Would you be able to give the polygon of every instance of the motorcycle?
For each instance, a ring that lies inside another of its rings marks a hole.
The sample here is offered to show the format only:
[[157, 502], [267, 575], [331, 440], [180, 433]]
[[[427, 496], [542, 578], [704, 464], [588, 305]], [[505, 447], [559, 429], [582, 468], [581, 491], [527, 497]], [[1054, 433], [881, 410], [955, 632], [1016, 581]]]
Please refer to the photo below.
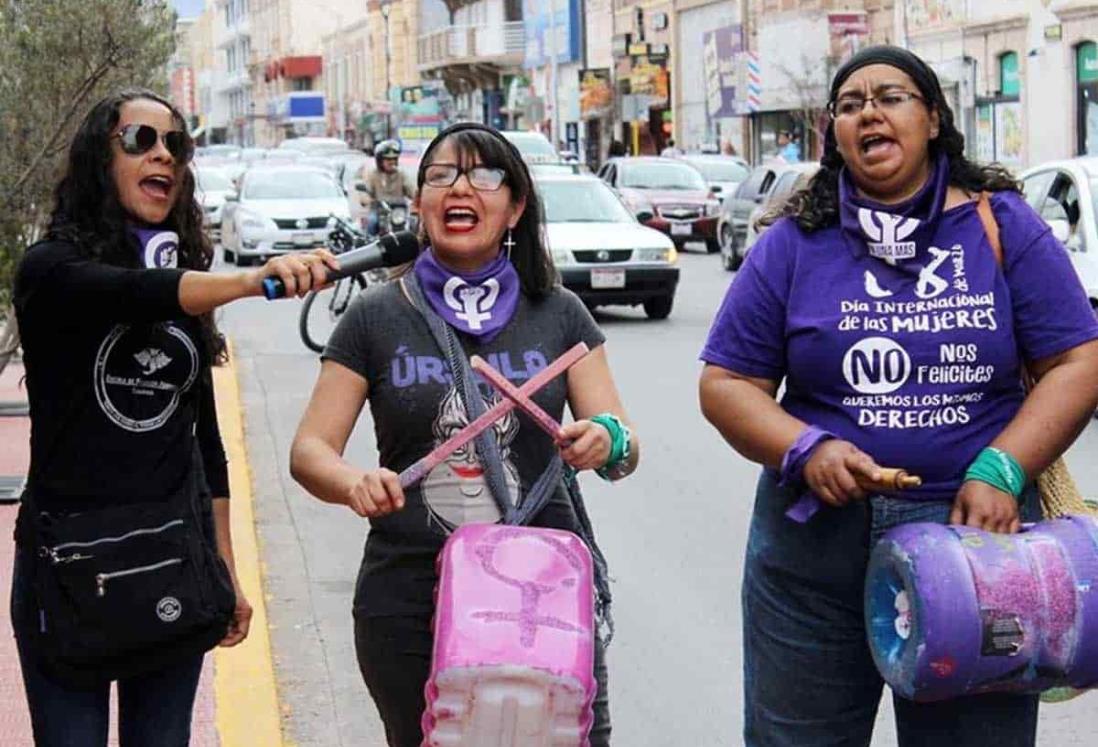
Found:
[[[299, 317], [299, 333], [304, 344], [311, 350], [318, 353], [322, 352], [332, 331], [355, 297], [368, 286], [367, 274], [358, 273], [338, 280], [328, 288], [310, 291], [302, 305]], [[370, 239], [363, 230], [333, 215], [334, 224], [326, 240], [327, 247], [335, 256], [370, 243]]]

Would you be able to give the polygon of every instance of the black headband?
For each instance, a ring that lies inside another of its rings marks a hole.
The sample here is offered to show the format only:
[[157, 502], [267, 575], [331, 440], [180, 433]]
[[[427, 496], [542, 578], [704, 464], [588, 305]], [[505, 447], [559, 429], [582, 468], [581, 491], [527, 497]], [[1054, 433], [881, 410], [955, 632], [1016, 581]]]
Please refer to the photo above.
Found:
[[879, 45], [865, 48], [854, 55], [841, 66], [834, 76], [829, 93], [829, 100], [834, 101], [842, 85], [854, 72], [863, 67], [875, 64], [885, 64], [901, 70], [910, 76], [929, 106], [941, 107], [946, 105], [937, 75], [923, 60], [908, 50], [899, 47], [887, 45]]

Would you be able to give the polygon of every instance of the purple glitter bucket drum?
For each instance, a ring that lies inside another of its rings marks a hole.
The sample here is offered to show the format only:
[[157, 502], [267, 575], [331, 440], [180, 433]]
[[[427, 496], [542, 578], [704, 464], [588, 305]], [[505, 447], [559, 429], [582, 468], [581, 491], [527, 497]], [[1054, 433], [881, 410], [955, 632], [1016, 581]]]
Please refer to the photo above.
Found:
[[1071, 516], [1032, 525], [1015, 535], [994, 534], [967, 527], [917, 523], [897, 527], [886, 534], [872, 551], [867, 572], [864, 609], [870, 648], [878, 670], [897, 694], [921, 702], [992, 691], [1039, 692], [1052, 687], [1070, 686], [1081, 689], [1098, 686], [1098, 589], [1091, 586], [1098, 583], [1098, 521], [1087, 516]]

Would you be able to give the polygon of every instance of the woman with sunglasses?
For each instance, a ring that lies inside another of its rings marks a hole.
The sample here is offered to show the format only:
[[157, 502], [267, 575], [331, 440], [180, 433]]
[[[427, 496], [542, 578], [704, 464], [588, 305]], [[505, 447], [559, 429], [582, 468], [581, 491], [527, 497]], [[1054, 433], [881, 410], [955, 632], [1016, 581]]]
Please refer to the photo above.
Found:
[[[199, 521], [212, 568], [220, 554], [225, 612], [199, 644], [189, 638], [112, 657], [110, 671], [133, 672], [118, 678], [120, 744], [125, 745], [187, 745], [191, 713], [206, 647], [237, 645], [247, 636], [252, 611], [236, 582], [229, 529], [228, 476], [214, 408], [210, 367], [225, 358], [225, 345], [214, 324], [212, 310], [235, 299], [262, 295], [262, 280], [279, 276], [291, 294], [302, 295], [323, 282], [325, 267], [339, 266], [325, 251], [278, 258], [251, 272], [207, 273], [214, 253], [204, 231], [190, 161], [193, 145], [179, 110], [150, 91], [126, 90], [105, 97], [90, 110], [72, 141], [45, 239], [28, 249], [15, 277], [15, 307], [22, 335], [32, 428], [30, 473], [18, 521], [12, 596], [12, 615], [36, 745], [107, 745], [110, 678], [100, 664], [82, 671], [47, 633], [68, 624], [84, 635], [77, 613], [55, 616], [45, 600], [41, 578], [48, 562], [79, 572], [82, 564], [99, 563], [151, 529], [129, 530], [131, 517], [157, 510], [181, 494], [205, 515]], [[157, 578], [147, 565], [97, 575], [99, 592], [76, 609], [79, 614], [105, 615], [103, 626], [86, 635], [110, 636], [110, 608]], [[45, 522], [94, 520], [108, 515], [95, 543], [42, 554]], [[189, 602], [167, 594], [156, 604], [157, 624], [180, 624], [191, 619]], [[204, 589], [202, 595], [216, 598], [217, 589]], [[90, 577], [72, 588], [84, 591]]]
[[[468, 522], [499, 522], [509, 506], [544, 505], [529, 524], [568, 530], [586, 538], [601, 566], [578, 494], [561, 482], [561, 460], [573, 470], [596, 470], [608, 479], [624, 478], [637, 467], [638, 443], [628, 426], [607, 362], [602, 333], [577, 297], [560, 286], [543, 240], [543, 211], [520, 152], [494, 129], [465, 123], [443, 131], [427, 148], [419, 168], [417, 205], [428, 246], [400, 279], [364, 293], [339, 323], [325, 350], [321, 372], [293, 444], [291, 470], [296, 479], [320, 500], [346, 506], [371, 523], [354, 599], [355, 640], [360, 669], [394, 747], [419, 746], [425, 687], [431, 665], [434, 562], [449, 532]], [[570, 445], [562, 449], [529, 419], [513, 410], [473, 444], [453, 454], [411, 489], [402, 491], [397, 475], [467, 424], [498, 395], [477, 384], [462, 359], [479, 354], [517, 386], [581, 341], [593, 351], [533, 397], [558, 422], [567, 402], [575, 421], [563, 427]], [[362, 457], [344, 458], [345, 445], [368, 398], [381, 462], [377, 468], [361, 467]], [[596, 678], [599, 683], [591, 745], [608, 745], [610, 729], [603, 648], [596, 640]], [[609, 599], [603, 565], [597, 582], [602, 610]]]
[[[869, 745], [883, 684], [870, 655], [863, 618], [863, 589], [869, 550], [890, 527], [916, 521], [961, 524], [1007, 534], [1040, 516], [1032, 479], [1071, 445], [1098, 404], [1098, 324], [1062, 246], [1021, 196], [1016, 180], [1002, 168], [971, 163], [934, 71], [913, 53], [894, 47], [870, 47], [851, 57], [833, 77], [822, 166], [805, 190], [793, 196], [750, 254], [723, 301], [704, 349], [700, 391], [703, 413], [737, 451], [764, 466], [756, 494], [742, 589], [744, 621], [745, 742], [749, 745]], [[900, 745], [1033, 745], [1037, 726], [1037, 695], [991, 693], [928, 703], [893, 698]], [[862, 487], [879, 477], [880, 466], [900, 467], [922, 478], [922, 487], [900, 492]], [[1026, 397], [1019, 378], [1025, 364], [1038, 383]], [[989, 239], [996, 223], [1002, 240], [1001, 264]], [[774, 401], [784, 379], [785, 396]]]

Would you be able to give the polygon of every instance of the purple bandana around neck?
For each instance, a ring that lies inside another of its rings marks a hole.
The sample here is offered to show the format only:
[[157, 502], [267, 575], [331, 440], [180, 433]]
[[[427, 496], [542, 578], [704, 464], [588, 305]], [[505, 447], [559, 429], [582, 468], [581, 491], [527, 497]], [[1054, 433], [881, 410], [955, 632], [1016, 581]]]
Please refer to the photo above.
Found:
[[859, 196], [848, 170], [844, 168], [840, 175], [839, 184], [840, 218], [842, 231], [847, 244], [856, 255], [866, 253], [893, 265], [927, 255], [927, 248], [935, 233], [944, 205], [949, 182], [949, 160], [943, 153], [938, 158], [927, 182], [912, 198], [899, 204], [885, 205]]
[[496, 259], [474, 273], [460, 273], [446, 267], [439, 262], [432, 249], [429, 247], [421, 253], [414, 266], [414, 272], [424, 295], [436, 313], [454, 328], [473, 336], [482, 342], [490, 342], [512, 318], [518, 303], [520, 284], [517, 272], [505, 253], [501, 252]]
[[178, 250], [179, 238], [177, 233], [169, 230], [141, 228], [130, 226], [130, 232], [136, 239], [141, 249], [139, 257], [145, 268], [155, 269], [176, 268], [178, 264]]

